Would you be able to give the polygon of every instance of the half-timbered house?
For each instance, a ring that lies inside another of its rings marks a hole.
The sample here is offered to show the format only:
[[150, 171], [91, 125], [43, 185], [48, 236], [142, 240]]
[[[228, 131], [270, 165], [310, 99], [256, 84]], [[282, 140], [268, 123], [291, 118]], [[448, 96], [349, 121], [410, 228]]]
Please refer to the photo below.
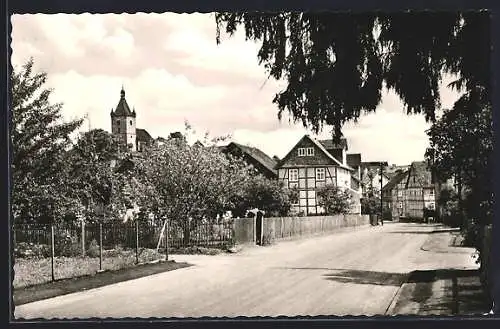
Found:
[[[352, 188], [352, 174], [355, 170], [346, 164], [346, 157], [347, 143], [341, 143], [338, 145], [324, 141], [318, 141], [306, 134], [277, 165], [278, 177], [283, 182], [285, 187], [290, 188], [294, 188], [298, 190], [298, 198], [294, 203], [291, 210], [306, 215], [320, 214], [324, 213], [324, 209], [318, 203], [316, 192], [318, 188], [331, 184], [342, 188], [352, 192], [354, 203], [352, 213], [360, 213], [361, 209], [358, 192], [357, 190]], [[330, 153], [325, 146], [330, 148]], [[335, 155], [331, 153], [335, 149]]]

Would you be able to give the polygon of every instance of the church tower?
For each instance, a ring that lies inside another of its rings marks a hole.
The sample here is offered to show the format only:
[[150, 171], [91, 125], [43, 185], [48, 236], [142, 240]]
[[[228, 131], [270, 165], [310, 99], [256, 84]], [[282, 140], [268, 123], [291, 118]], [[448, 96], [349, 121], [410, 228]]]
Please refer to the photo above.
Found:
[[117, 136], [127, 145], [128, 149], [132, 151], [136, 151], [136, 114], [135, 109], [131, 111], [126, 101], [125, 96], [125, 92], [123, 86], [122, 87], [119, 103], [114, 111], [112, 109], [110, 114], [111, 118], [111, 131], [113, 135]]

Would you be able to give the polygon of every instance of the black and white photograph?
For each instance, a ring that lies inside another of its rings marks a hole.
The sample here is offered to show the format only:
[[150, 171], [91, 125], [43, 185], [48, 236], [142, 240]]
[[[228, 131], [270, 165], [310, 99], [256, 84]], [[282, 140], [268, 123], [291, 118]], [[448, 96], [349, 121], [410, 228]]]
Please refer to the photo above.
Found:
[[11, 16], [10, 128], [11, 154], [10, 229], [13, 314], [16, 320], [50, 319], [201, 318], [341, 316], [495, 316], [499, 311], [494, 299], [495, 279], [491, 254], [494, 199], [491, 58], [491, 14], [488, 10], [454, 11], [414, 11], [394, 12], [297, 11], [257, 12], [73, 14], [15, 14]]

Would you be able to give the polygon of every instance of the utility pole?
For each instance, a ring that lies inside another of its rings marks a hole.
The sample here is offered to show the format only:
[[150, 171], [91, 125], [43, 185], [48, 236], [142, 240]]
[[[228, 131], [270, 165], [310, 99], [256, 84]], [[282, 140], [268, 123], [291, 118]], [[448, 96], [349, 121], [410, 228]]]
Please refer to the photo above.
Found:
[[389, 163], [380, 161], [379, 163], [380, 167], [380, 213], [381, 223], [383, 226], [383, 190], [382, 192], [383, 184], [383, 168], [384, 166], [388, 166], [388, 164]]
[[382, 192], [383, 184], [383, 175], [382, 177], [383, 171], [383, 164], [384, 163], [380, 162], [380, 199], [380, 209], [381, 223], [383, 227], [383, 190]]

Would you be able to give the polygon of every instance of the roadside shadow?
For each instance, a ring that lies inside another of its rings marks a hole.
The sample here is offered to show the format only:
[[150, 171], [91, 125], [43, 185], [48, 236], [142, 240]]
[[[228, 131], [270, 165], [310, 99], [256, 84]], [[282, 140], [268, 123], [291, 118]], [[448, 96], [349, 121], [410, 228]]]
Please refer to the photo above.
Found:
[[373, 285], [392, 286], [400, 286], [404, 282], [406, 274], [400, 273], [380, 272], [374, 271], [354, 270], [350, 270], [334, 269], [332, 273], [326, 274], [322, 276], [327, 280], [334, 281], [342, 283], [363, 284]]
[[458, 230], [457, 229], [453, 229], [449, 228], [451, 229], [438, 229], [430, 231], [389, 231], [384, 233], [395, 234], [423, 234], [427, 235], [432, 234], [443, 233], [458, 232]]
[[400, 286], [404, 281], [406, 277], [406, 273], [395, 273], [371, 271], [348, 269], [341, 269], [321, 267], [279, 267], [275, 269], [293, 270], [320, 271], [327, 271], [331, 273], [321, 275], [325, 280], [334, 281], [342, 283], [348, 283], [359, 284]]
[[[420, 304], [419, 314], [424, 315], [440, 314], [459, 315], [474, 315], [483, 314], [489, 311], [491, 303], [489, 297], [480, 282], [478, 270], [442, 269], [436, 270], [421, 270], [411, 272], [406, 282], [415, 285], [410, 296], [405, 296], [397, 302], [396, 308], [410, 301]], [[440, 285], [440, 293], [444, 297], [438, 298], [433, 298], [433, 283], [439, 280], [446, 280], [443, 285]]]

